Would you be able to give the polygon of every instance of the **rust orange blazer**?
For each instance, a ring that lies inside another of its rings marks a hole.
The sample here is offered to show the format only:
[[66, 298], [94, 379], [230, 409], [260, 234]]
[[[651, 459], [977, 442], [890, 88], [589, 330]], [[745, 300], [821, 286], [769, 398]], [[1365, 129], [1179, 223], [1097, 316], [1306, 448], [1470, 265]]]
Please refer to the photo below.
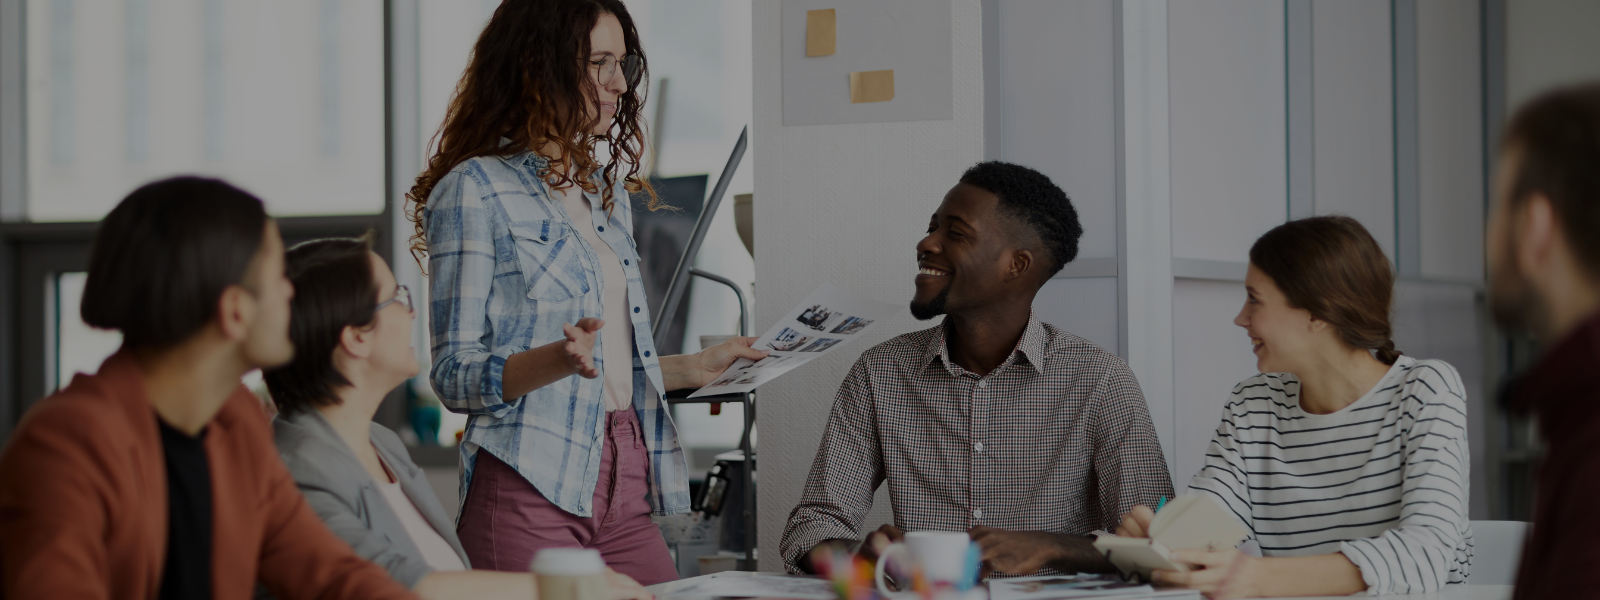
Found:
[[[7, 598], [81, 598], [156, 599], [166, 553], [168, 513], [165, 461], [154, 410], [146, 398], [142, 374], [131, 356], [121, 351], [104, 362], [96, 376], [76, 376], [70, 386], [33, 406], [12, 434], [0, 458], [0, 596]], [[206, 441], [213, 491], [212, 591], [216, 600], [247, 600], [260, 580], [279, 598], [413, 598], [409, 591], [392, 580], [383, 569], [356, 556], [347, 544], [333, 535], [310, 508], [276, 453], [269, 424], [255, 396], [241, 385], [208, 426]]]

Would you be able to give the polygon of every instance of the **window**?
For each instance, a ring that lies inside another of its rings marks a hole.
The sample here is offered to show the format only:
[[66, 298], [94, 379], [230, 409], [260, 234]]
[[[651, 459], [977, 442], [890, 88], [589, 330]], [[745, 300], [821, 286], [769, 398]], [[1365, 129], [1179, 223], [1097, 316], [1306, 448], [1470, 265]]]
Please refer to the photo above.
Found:
[[87, 2], [80, 0], [28, 0], [25, 5], [26, 31], [27, 221], [95, 221], [139, 184], [174, 174], [191, 173], [223, 177], [263, 198], [274, 216], [380, 213], [383, 209], [385, 150], [384, 93], [383, 4], [377, 0], [276, 0], [269, 2], [206, 0]]

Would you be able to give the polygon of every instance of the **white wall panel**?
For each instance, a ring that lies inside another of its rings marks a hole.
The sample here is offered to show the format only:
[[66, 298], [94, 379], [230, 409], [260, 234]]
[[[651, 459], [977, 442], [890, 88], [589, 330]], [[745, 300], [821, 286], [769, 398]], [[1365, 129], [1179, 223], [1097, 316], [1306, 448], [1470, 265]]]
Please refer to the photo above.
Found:
[[[754, 105], [751, 146], [760, 150], [754, 165], [755, 199], [756, 323], [770, 323], [822, 282], [831, 282], [877, 300], [904, 306], [913, 293], [915, 243], [923, 237], [928, 216], [964, 169], [984, 158], [984, 130], [981, 11], [979, 0], [953, 0], [954, 119], [940, 120], [801, 126], [782, 125], [780, 0], [755, 0], [753, 7]], [[799, 497], [839, 383], [861, 352], [886, 338], [930, 326], [901, 311], [840, 352], [831, 353], [785, 376], [786, 384], [763, 389], [759, 513], [760, 568], [769, 571], [782, 569], [778, 546], [786, 519]], [[890, 511], [880, 503], [867, 520], [880, 522]]]
[[1343, 214], [1361, 221], [1392, 259], [1395, 255], [1394, 142], [1391, 58], [1390, 3], [1386, 0], [1315, 0], [1312, 5], [1313, 52], [1314, 208], [1316, 214]]
[[1169, 3], [1170, 147], [1173, 257], [1242, 261], [1255, 238], [1286, 219], [1287, 203], [1284, 6], [1279, 0], [1189, 0]]
[[1506, 3], [1506, 76], [1508, 105], [1512, 110], [1535, 95], [1552, 87], [1600, 79], [1600, 34], [1595, 33], [1600, 21], [1600, 3], [1593, 0], [1516, 0]]
[[1116, 175], [1114, 22], [1112, 0], [1089, 0], [1062, 2], [1055, 0], [1005, 0], [998, 3], [1000, 39], [993, 46], [1001, 55], [987, 64], [1000, 64], [1000, 72], [985, 77], [997, 77], [1002, 90], [1001, 159], [1033, 167], [1047, 175], [1070, 196], [1085, 230], [1080, 249], [1080, 257], [1116, 257]]
[[1417, 5], [1419, 187], [1421, 272], [1424, 277], [1477, 282], [1483, 279], [1484, 193], [1479, 10], [1478, 4], [1456, 0], [1420, 0]]
[[1245, 295], [1242, 282], [1228, 282], [1179, 279], [1174, 284], [1173, 317], [1174, 369], [1176, 408], [1176, 430], [1172, 443], [1176, 449], [1176, 461], [1172, 466], [1175, 488], [1183, 490], [1192, 476], [1204, 465], [1204, 456], [1233, 386], [1257, 372], [1248, 336], [1231, 322], [1242, 306]]
[[1113, 354], [1119, 353], [1119, 318], [1117, 281], [1115, 277], [1093, 277], [1089, 278], [1063, 278], [1050, 280], [1040, 291], [1034, 302], [1035, 313], [1040, 320], [1093, 342]]
[[1447, 362], [1459, 372], [1466, 392], [1470, 462], [1469, 508], [1471, 519], [1485, 519], [1489, 514], [1486, 461], [1488, 442], [1486, 417], [1490, 414], [1489, 403], [1496, 401], [1483, 386], [1489, 366], [1485, 363], [1483, 313], [1476, 288], [1464, 285], [1401, 282], [1396, 289], [1393, 339], [1398, 349], [1408, 356], [1419, 359], [1438, 359]]

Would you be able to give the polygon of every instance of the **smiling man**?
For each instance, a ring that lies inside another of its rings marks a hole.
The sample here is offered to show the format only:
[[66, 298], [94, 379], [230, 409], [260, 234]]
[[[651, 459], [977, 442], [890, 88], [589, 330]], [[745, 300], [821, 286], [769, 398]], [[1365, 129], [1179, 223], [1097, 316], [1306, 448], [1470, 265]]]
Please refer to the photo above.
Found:
[[1082, 338], [1039, 321], [1031, 309], [1038, 290], [1076, 256], [1082, 229], [1067, 195], [1043, 174], [1023, 166], [989, 161], [969, 168], [932, 216], [926, 237], [917, 245], [916, 293], [910, 308], [918, 320], [947, 316], [939, 326], [893, 338], [864, 352], [841, 385], [799, 505], [792, 511], [779, 549], [789, 571], [812, 572], [812, 556], [855, 547], [878, 486], [888, 483], [896, 523], [874, 532], [858, 551], [871, 558], [903, 530], [969, 531], [981, 546], [986, 569], [1019, 576], [1046, 568], [1066, 572], [1111, 570], [1092, 546], [1092, 532], [1111, 530], [1131, 507], [1174, 495], [1170, 477], [1138, 383], [1123, 360]]

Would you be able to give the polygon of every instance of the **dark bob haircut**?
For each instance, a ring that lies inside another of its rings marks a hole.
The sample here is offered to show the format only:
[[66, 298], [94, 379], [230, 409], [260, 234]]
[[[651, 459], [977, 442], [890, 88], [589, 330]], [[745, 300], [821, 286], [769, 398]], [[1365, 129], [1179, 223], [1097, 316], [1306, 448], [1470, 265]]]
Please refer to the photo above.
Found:
[[80, 309], [83, 322], [94, 327], [121, 331], [125, 348], [161, 347], [179, 343], [196, 334], [217, 316], [218, 302], [225, 289], [233, 285], [251, 285], [245, 280], [262, 243], [268, 218], [260, 199], [221, 180], [192, 177], [177, 177], [146, 184], [129, 194], [103, 219], [94, 237]]
[[374, 322], [377, 292], [370, 256], [372, 245], [370, 234], [361, 238], [341, 238], [307, 241], [287, 250], [286, 265], [287, 275], [296, 289], [291, 306], [290, 336], [295, 349], [294, 359], [286, 365], [263, 372], [265, 383], [280, 412], [287, 416], [340, 403], [335, 389], [352, 384], [334, 367], [333, 356], [346, 326], [365, 327]]
[[1047, 276], [1053, 276], [1076, 257], [1083, 230], [1076, 211], [1066, 193], [1045, 175], [1029, 167], [998, 161], [988, 161], [976, 164], [962, 175], [960, 182], [983, 189], [996, 195], [1003, 214], [1026, 225], [1037, 234], [1048, 252], [1050, 261]]

